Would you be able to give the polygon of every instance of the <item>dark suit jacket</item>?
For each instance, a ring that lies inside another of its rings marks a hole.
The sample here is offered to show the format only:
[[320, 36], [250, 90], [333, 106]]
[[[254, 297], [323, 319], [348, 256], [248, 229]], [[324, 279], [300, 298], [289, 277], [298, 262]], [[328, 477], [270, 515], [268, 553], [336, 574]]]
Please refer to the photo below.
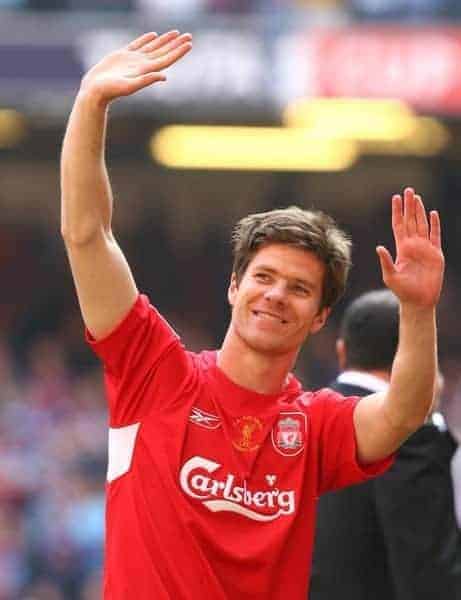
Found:
[[[425, 424], [407, 440], [399, 450], [394, 464], [387, 473], [374, 480], [322, 496], [319, 501], [309, 600], [461, 600], [461, 535], [456, 524], [450, 464], [456, 445], [451, 435], [432, 424]], [[346, 396], [364, 396], [372, 392], [367, 389], [335, 382], [331, 387]]]

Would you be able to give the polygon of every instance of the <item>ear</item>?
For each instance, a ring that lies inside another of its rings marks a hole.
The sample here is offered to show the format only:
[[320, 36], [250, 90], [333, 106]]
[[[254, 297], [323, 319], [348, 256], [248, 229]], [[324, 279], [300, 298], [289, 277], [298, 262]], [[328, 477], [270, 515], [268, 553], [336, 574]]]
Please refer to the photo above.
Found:
[[341, 371], [342, 371], [346, 369], [347, 359], [346, 346], [344, 341], [342, 338], [338, 338], [336, 342], [336, 351], [339, 367]]
[[316, 316], [315, 316], [311, 326], [310, 333], [313, 334], [317, 333], [324, 325], [331, 311], [331, 307], [325, 307], [320, 309]]
[[230, 306], [234, 306], [236, 296], [238, 289], [237, 278], [235, 273], [232, 273], [230, 283], [228, 289], [228, 299]]

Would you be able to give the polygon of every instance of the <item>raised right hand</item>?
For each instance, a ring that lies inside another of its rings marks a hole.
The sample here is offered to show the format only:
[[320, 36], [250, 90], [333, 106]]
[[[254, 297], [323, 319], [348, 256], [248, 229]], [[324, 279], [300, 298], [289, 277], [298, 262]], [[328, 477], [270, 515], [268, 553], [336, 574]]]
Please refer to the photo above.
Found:
[[189, 33], [181, 34], [177, 31], [170, 31], [159, 36], [153, 32], [147, 33], [136, 39], [126, 46], [109, 54], [88, 71], [82, 80], [81, 91], [96, 95], [101, 102], [109, 102], [119, 97], [130, 95], [156, 82], [167, 80], [162, 71], [183, 57], [192, 47], [192, 37]]

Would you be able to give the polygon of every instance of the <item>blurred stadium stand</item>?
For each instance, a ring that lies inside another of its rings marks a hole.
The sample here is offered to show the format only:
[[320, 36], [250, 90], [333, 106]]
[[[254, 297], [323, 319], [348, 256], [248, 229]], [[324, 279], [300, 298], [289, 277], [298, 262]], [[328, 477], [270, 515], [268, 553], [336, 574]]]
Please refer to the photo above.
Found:
[[[447, 279], [439, 313], [441, 362], [446, 379], [445, 409], [453, 428], [461, 428], [461, 343], [457, 313], [461, 300], [461, 219], [459, 215], [461, 139], [461, 3], [455, 0], [173, 0], [65, 0], [0, 0], [0, 263], [2, 278], [0, 321], [0, 600], [94, 600], [100, 597], [106, 440], [106, 416], [98, 364], [84, 344], [81, 320], [59, 232], [59, 152], [66, 119], [83, 72], [103, 54], [147, 29], [163, 30], [173, 26], [194, 33], [194, 52], [170, 72], [168, 83], [117, 103], [112, 110], [108, 156], [117, 205], [115, 228], [141, 289], [148, 293], [192, 349], [215, 346], [221, 340], [229, 316], [224, 294], [231, 264], [228, 239], [233, 222], [248, 212], [296, 203], [329, 210], [352, 235], [355, 242], [354, 267], [347, 297], [381, 285], [375, 251], [377, 243], [392, 245], [389, 222], [389, 197], [409, 183], [422, 192], [429, 207], [441, 210], [447, 259]], [[317, 97], [394, 98], [431, 128], [421, 147], [397, 141], [375, 144], [361, 140], [349, 166], [334, 171], [298, 170], [165, 169], [149, 152], [151, 137], [167, 124], [283, 127], [284, 108], [297, 99]], [[309, 386], [322, 386], [335, 374], [334, 341], [341, 304], [328, 327], [311, 342], [299, 360], [298, 373]], [[443, 131], [440, 145], [430, 144]]]

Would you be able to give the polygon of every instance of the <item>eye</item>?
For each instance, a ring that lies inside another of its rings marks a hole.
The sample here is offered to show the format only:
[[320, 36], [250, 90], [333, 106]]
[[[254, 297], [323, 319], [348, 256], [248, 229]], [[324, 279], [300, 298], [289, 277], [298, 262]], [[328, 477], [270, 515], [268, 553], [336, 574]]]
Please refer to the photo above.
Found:
[[254, 274], [254, 278], [259, 282], [264, 283], [268, 283], [272, 280], [271, 279], [270, 275], [264, 272], [257, 272]]
[[302, 285], [297, 284], [295, 285], [294, 285], [292, 289], [296, 294], [304, 296], [309, 296], [310, 294], [310, 290]]

